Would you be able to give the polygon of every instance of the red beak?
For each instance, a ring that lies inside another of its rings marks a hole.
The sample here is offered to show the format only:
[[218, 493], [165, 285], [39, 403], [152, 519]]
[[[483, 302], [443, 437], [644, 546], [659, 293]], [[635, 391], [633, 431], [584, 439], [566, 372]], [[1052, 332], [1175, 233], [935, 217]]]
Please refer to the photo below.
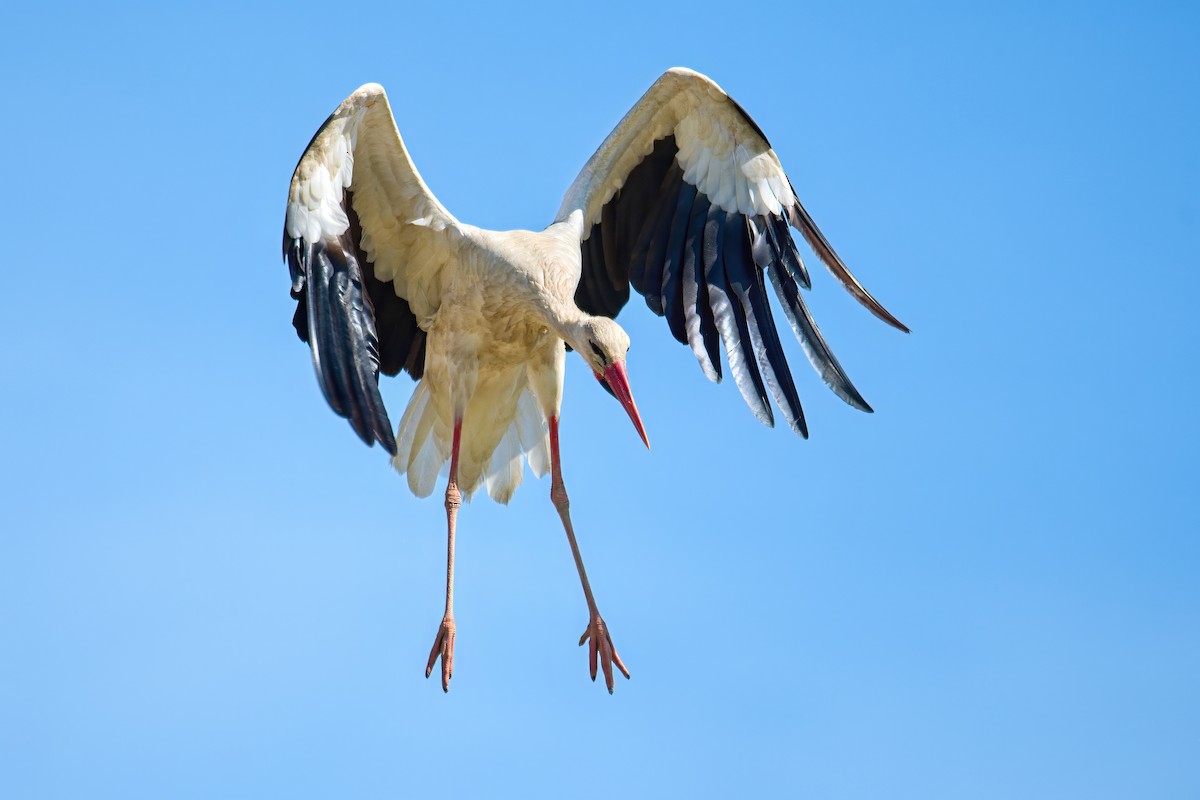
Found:
[[615, 362], [607, 368], [602, 376], [597, 373], [596, 378], [606, 385], [627, 412], [637, 431], [649, 450], [649, 442], [642, 421], [632, 396], [626, 372], [623, 363]]

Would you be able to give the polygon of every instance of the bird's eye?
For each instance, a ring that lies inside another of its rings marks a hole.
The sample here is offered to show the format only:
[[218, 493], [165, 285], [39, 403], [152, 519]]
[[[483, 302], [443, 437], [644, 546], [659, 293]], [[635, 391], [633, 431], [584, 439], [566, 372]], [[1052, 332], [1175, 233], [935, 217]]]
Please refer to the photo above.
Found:
[[605, 365], [607, 360], [602, 350], [594, 341], [590, 340], [588, 343], [592, 350], [600, 361], [601, 365]]

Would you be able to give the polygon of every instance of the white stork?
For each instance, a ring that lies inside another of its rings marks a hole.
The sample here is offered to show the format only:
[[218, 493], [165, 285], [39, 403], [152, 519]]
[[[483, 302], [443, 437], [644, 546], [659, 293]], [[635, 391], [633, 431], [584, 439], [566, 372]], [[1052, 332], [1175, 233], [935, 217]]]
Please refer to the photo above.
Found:
[[[644, 442], [645, 432], [626, 377], [629, 337], [613, 319], [635, 289], [681, 343], [688, 344], [711, 381], [722, 379], [718, 343], [722, 342], [734, 380], [755, 416], [773, 425], [769, 393], [791, 429], [807, 438], [805, 418], [768, 304], [764, 275], [769, 277], [787, 319], [822, 379], [851, 406], [871, 411], [825, 344], [798, 291], [812, 286], [788, 228], [794, 226], [843, 285], [876, 316], [902, 331], [908, 331], [857, 282], [807, 214], [764, 134], [743, 109], [706, 76], [677, 67], [661, 76], [605, 139], [569, 189], [554, 222], [542, 231], [487, 231], [459, 221], [439, 202], [420, 177], [403, 143], [382, 86], [367, 83], [347, 98], [319, 129], [299, 161], [290, 185], [282, 246], [298, 304], [293, 325], [311, 348], [318, 378], [327, 401], [369, 446], [379, 441], [416, 496], [429, 496], [441, 469], [450, 463], [445, 496], [448, 532], [445, 612], [427, 663], [426, 678], [441, 657], [443, 690], [448, 690], [454, 654], [453, 582], [456, 518], [461, 499], [483, 485], [496, 501], [506, 503], [522, 480], [524, 456], [537, 476], [552, 472], [551, 497], [565, 528], [587, 603], [590, 674], [595, 681], [598, 661], [611, 694], [614, 666], [629, 677], [597, 608], [572, 527], [560, 460], [558, 433], [567, 346], [578, 353], [625, 409]], [[379, 393], [378, 372], [394, 375], [403, 370], [419, 380], [395, 434]]]

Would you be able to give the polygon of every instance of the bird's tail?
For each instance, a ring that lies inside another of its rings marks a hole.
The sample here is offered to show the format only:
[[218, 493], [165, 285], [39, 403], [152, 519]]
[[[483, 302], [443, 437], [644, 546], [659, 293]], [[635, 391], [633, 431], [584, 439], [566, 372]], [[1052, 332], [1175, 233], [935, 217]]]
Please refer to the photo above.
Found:
[[[459, 455], [459, 489], [468, 497], [484, 483], [489, 495], [498, 502], [507, 503], [522, 482], [525, 456], [536, 475], [540, 477], [549, 472], [549, 441], [545, 420], [522, 371], [515, 385], [478, 385], [464, 416]], [[448, 403], [437, 403], [426, 381], [422, 380], [418, 384], [400, 423], [397, 438], [397, 452], [391, 462], [398, 472], [407, 475], [409, 487], [416, 496], [425, 497], [433, 492], [439, 475], [447, 472], [451, 452], [452, 428]]]
[[410, 490], [419, 497], [426, 497], [432, 493], [438, 476], [449, 459], [451, 448], [451, 436], [450, 421], [440, 417], [436, 403], [431, 402], [432, 395], [426, 380], [420, 380], [415, 389], [399, 425], [397, 436], [397, 450], [390, 462], [400, 474], [407, 474]]

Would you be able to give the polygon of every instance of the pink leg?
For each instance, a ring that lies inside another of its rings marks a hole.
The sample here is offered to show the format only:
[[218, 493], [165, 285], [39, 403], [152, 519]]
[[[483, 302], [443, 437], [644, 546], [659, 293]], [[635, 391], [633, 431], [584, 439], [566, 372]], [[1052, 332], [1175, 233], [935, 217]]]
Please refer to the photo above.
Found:
[[602, 669], [610, 695], [614, 689], [614, 663], [626, 678], [630, 679], [630, 673], [621, 660], [612, 643], [611, 637], [596, 605], [573, 530], [569, 514], [569, 500], [562, 477], [560, 458], [558, 420], [557, 416], [551, 416], [548, 421], [551, 447], [552, 475], [551, 498], [559, 514], [569, 541], [589, 610], [590, 622], [579, 642], [580, 646], [589, 641], [589, 664], [592, 681], [596, 679], [598, 662]]
[[461, 496], [457, 483], [457, 473], [462, 421], [460, 418], [455, 420], [453, 434], [450, 470], [445, 499], [448, 527], [447, 571], [445, 612], [428, 660], [425, 676], [429, 677], [439, 657], [442, 661], [442, 689], [448, 692], [450, 678], [452, 677], [455, 633], [455, 624], [453, 610], [454, 556], [457, 511], [461, 504]]

